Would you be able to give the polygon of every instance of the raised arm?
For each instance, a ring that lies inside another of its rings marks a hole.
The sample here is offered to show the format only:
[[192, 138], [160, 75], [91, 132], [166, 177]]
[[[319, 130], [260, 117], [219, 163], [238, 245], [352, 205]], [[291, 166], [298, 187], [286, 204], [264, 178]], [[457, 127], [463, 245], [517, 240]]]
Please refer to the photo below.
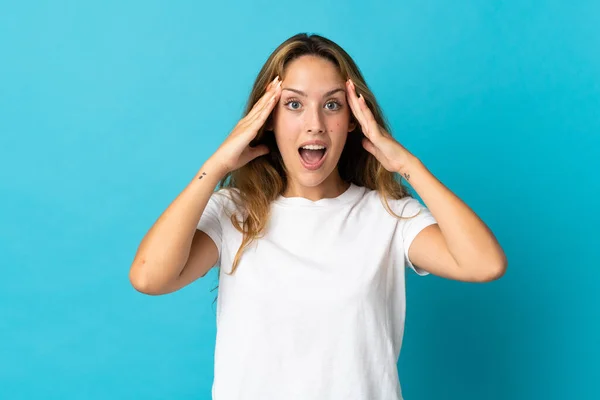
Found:
[[349, 79], [346, 84], [348, 89], [348, 99], [353, 112], [360, 124], [364, 135], [362, 142], [364, 148], [376, 157], [386, 170], [400, 173], [412, 186], [419, 195], [438, 223], [426, 227], [414, 238], [408, 252], [409, 260], [415, 265], [435, 275], [451, 279], [473, 282], [486, 282], [500, 278], [505, 273], [507, 266], [506, 255], [491, 231], [481, 219], [459, 198], [446, 187], [413, 155], [379, 125], [362, 95], [357, 95], [354, 83]]
[[195, 229], [212, 194], [219, 181], [229, 172], [237, 169], [258, 157], [266, 154], [270, 151], [266, 145], [250, 146], [273, 109], [281, 93], [281, 82], [277, 76], [266, 88], [265, 92], [245, 117], [241, 119], [218, 149], [199, 171], [194, 178], [161, 215], [146, 234], [139, 246], [130, 269], [129, 278], [135, 289], [143, 293], [156, 295], [173, 292], [205, 274], [218, 261], [218, 251], [215, 243], [204, 233]]
[[199, 171], [194, 178], [159, 217], [143, 238], [139, 246], [129, 272], [129, 279], [134, 288], [142, 293], [154, 295], [170, 293], [182, 287], [205, 274], [217, 262], [218, 256], [217, 247], [206, 234], [196, 229], [197, 224], [218, 182], [224, 175], [223, 170], [209, 160]]

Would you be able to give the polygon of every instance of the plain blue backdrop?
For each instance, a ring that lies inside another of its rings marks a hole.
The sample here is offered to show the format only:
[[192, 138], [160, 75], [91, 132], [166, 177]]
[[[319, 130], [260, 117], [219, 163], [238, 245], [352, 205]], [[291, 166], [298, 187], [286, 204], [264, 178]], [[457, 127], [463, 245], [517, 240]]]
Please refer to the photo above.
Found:
[[128, 280], [129, 267], [141, 238], [239, 120], [253, 81], [264, 61], [279, 43], [298, 32], [319, 33], [341, 44], [358, 63], [391, 123], [395, 137], [485, 220], [506, 250], [510, 268], [501, 280], [483, 286], [409, 274], [406, 332], [398, 370], [406, 399], [597, 399], [600, 350], [599, 164], [600, 136], [600, 3], [596, 1], [410, 1], [381, 3], [314, 1], [290, 2], [30, 1], [3, 3], [0, 18], [0, 399], [209, 399], [213, 371], [216, 272], [171, 295], [152, 297], [135, 292]]

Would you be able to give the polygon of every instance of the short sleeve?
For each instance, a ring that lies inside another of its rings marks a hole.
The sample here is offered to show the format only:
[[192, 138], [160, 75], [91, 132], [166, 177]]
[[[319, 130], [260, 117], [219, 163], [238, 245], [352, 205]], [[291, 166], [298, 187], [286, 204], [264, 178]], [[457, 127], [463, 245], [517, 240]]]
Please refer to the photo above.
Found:
[[430, 273], [414, 265], [410, 260], [408, 254], [410, 246], [415, 238], [424, 228], [437, 222], [427, 207], [420, 203], [420, 201], [412, 197], [406, 197], [402, 206], [402, 209], [400, 214], [404, 219], [400, 220], [401, 233], [404, 251], [405, 264], [419, 275], [424, 276]]
[[213, 241], [217, 247], [220, 255], [221, 254], [222, 240], [222, 227], [221, 220], [223, 213], [223, 203], [218, 192], [214, 192], [211, 196], [205, 208], [197, 225], [197, 229], [207, 234]]

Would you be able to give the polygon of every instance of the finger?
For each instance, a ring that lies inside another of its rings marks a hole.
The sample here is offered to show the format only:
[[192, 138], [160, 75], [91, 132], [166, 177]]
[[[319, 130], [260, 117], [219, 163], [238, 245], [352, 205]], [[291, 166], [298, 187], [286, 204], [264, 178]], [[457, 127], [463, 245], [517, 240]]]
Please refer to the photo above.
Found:
[[[355, 96], [356, 105], [359, 109], [358, 114], [362, 115], [361, 125], [363, 128], [363, 133], [373, 142], [377, 142], [382, 135], [380, 131], [379, 126], [374, 116], [366, 102], [364, 95], [362, 93], [358, 96], [359, 97]], [[354, 87], [353, 83], [350, 79], [350, 84]]]
[[250, 122], [251, 126], [258, 130], [266, 121], [269, 116], [277, 103], [281, 93], [281, 84], [277, 84], [275, 90], [275, 92], [273, 96], [263, 107]]
[[272, 88], [272, 92], [269, 96], [265, 96], [264, 100], [256, 109], [253, 114], [248, 116], [247, 120], [249, 125], [253, 124], [267, 109], [270, 112], [278, 99], [281, 92], [281, 86], [282, 82], [278, 81]]
[[355, 88], [351, 80], [350, 79], [346, 82], [347, 88], [347, 95], [349, 104], [354, 115], [360, 123], [361, 116], [360, 113], [360, 108], [356, 100], [356, 93]]
[[246, 116], [247, 119], [252, 119], [264, 106], [271, 98], [275, 92], [277, 88], [277, 86], [281, 84], [280, 80], [278, 75], [274, 80], [269, 83], [267, 90], [259, 100], [255, 104], [250, 111]]
[[347, 84], [348, 88], [348, 100], [352, 111], [354, 115], [360, 124], [365, 135], [368, 135], [368, 126], [365, 119], [360, 106], [356, 92], [355, 86], [351, 80], [348, 80]]
[[359, 100], [354, 83], [350, 80], [348, 82], [350, 90], [349, 91], [350, 97], [349, 99], [351, 103], [351, 107], [356, 116], [363, 122], [363, 123], [367, 121], [364, 118], [360, 105]]
[[244, 119], [245, 125], [249, 126], [253, 125], [257, 118], [260, 118], [261, 113], [263, 112], [265, 108], [270, 108], [273, 104], [277, 95], [278, 85], [275, 85], [273, 88], [271, 93], [267, 93], [267, 95], [262, 98], [253, 109]]
[[264, 106], [270, 99], [272, 97], [273, 93], [272, 91], [268, 91], [256, 102], [252, 108], [245, 117], [244, 119], [247, 121], [252, 120], [256, 115]]
[[362, 114], [366, 121], [369, 128], [369, 135], [370, 133], [369, 140], [378, 139], [378, 134], [380, 135], [378, 124], [373, 114], [367, 104], [365, 98], [361, 95], [359, 98], [359, 102]]

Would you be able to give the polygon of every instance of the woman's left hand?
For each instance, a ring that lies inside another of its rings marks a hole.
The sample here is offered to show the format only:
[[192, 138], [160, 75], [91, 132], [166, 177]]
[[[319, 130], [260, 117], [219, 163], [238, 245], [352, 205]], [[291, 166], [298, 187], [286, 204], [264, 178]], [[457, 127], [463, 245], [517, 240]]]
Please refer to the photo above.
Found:
[[346, 83], [348, 101], [352, 111], [359, 123], [365, 136], [362, 140], [363, 147], [369, 152], [374, 155], [387, 171], [402, 173], [405, 169], [409, 161], [413, 156], [409, 151], [398, 142], [378, 124], [362, 95], [357, 96], [355, 87], [350, 78]]

